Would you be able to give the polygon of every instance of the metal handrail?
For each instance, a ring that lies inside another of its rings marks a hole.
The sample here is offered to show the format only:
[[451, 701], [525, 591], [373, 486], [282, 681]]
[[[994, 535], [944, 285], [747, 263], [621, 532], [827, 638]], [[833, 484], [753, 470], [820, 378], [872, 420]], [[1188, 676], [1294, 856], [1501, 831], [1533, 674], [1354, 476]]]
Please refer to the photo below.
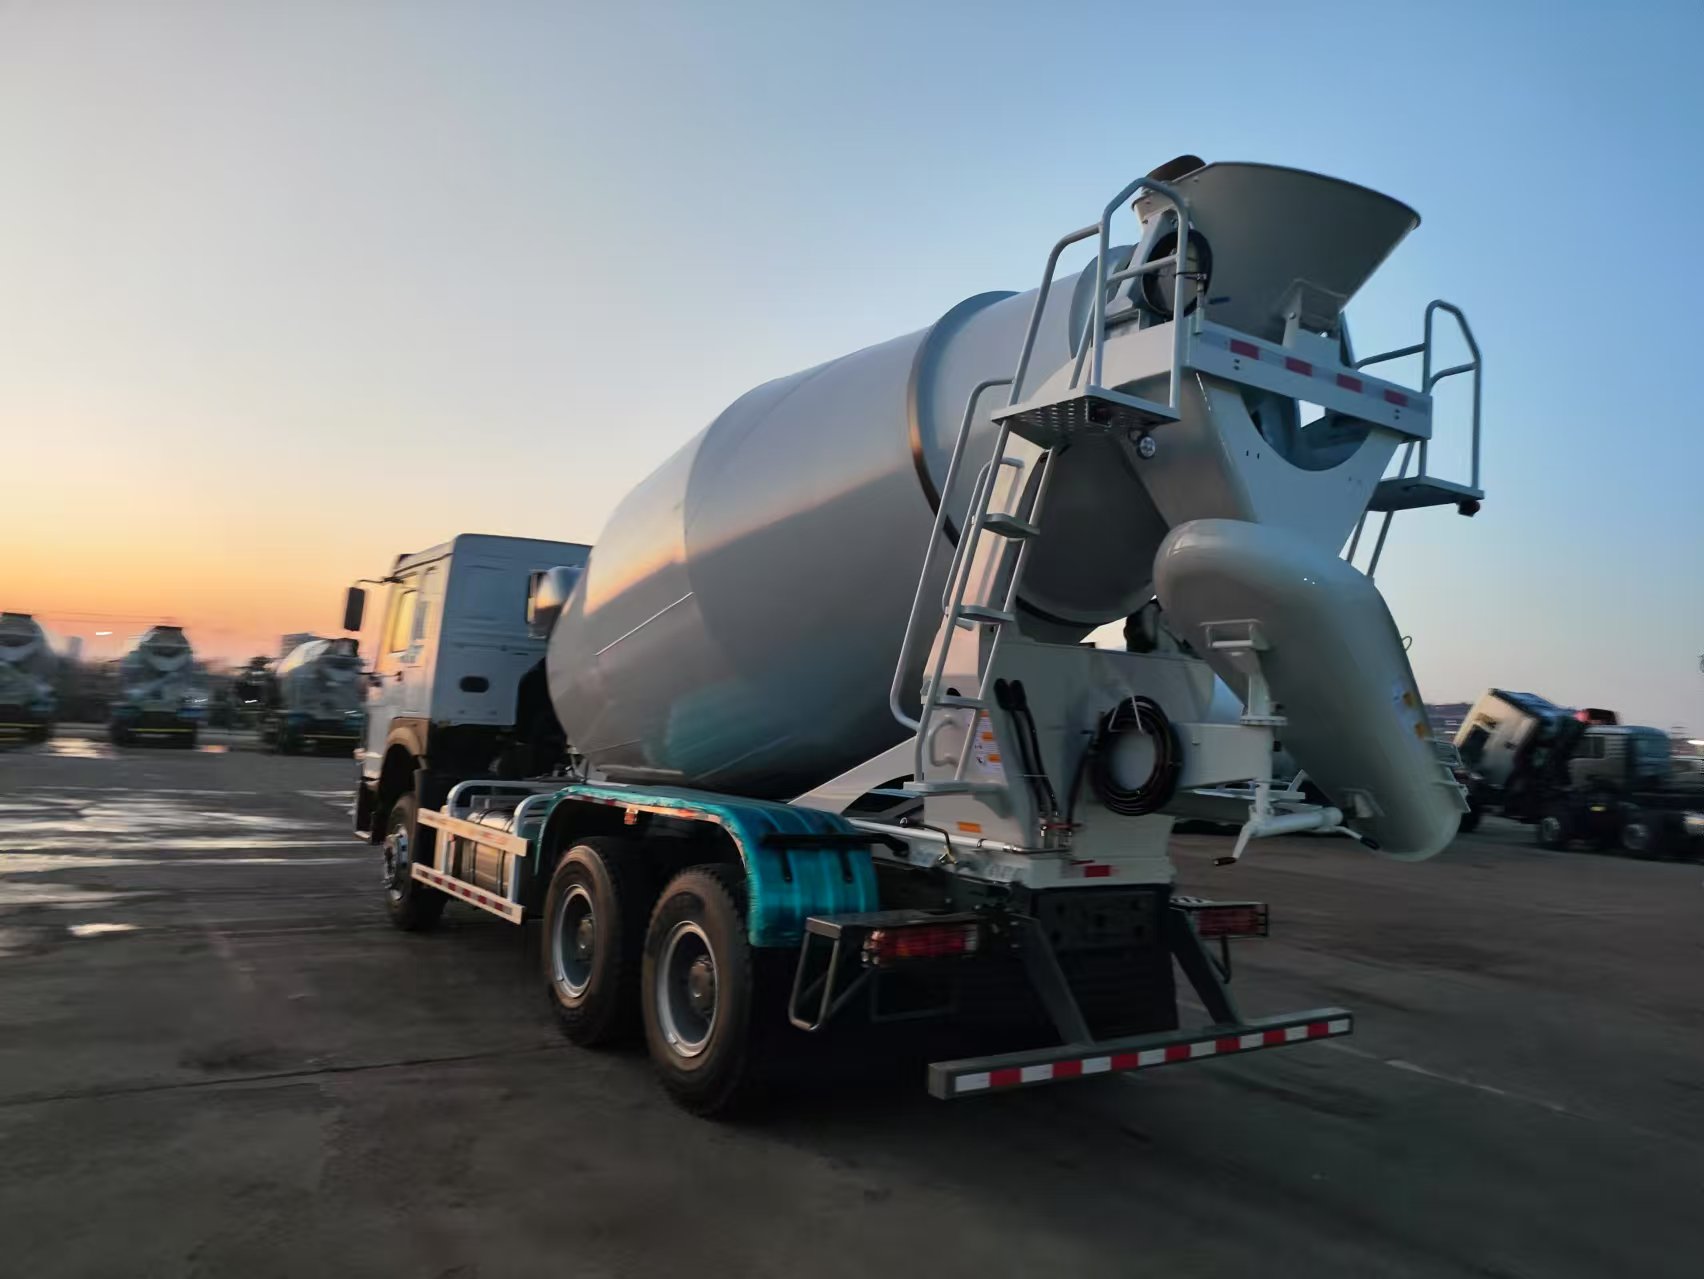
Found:
[[[1473, 374], [1473, 399], [1471, 423], [1471, 487], [1477, 491], [1480, 486], [1482, 355], [1467, 319], [1459, 307], [1442, 299], [1433, 299], [1424, 311], [1423, 341], [1355, 361], [1354, 368], [1361, 369], [1374, 364], [1417, 355], [1422, 357], [1422, 393], [1430, 396], [1435, 385], [1446, 378], [1469, 372]], [[1472, 356], [1470, 361], [1433, 372], [1432, 367], [1432, 343], [1434, 314], [1441, 310], [1453, 316]], [[1428, 440], [1421, 440], [1417, 479], [1428, 476]]]
[[[1425, 352], [1423, 356], [1423, 391], [1430, 395], [1435, 384], [1445, 378], [1467, 372], [1473, 373], [1471, 457], [1471, 488], [1479, 490], [1482, 383], [1482, 356], [1467, 319], [1459, 307], [1441, 299], [1435, 299], [1426, 307], [1423, 337]], [[1471, 362], [1453, 366], [1434, 373], [1431, 368], [1431, 346], [1433, 315], [1441, 309], [1454, 317], [1472, 355]], [[1420, 469], [1423, 474], [1426, 467], [1427, 441], [1422, 441], [1420, 447]]]
[[[1097, 236], [1097, 253], [1094, 261], [1095, 287], [1092, 300], [1090, 346], [1092, 353], [1090, 386], [1100, 388], [1103, 369], [1107, 291], [1108, 286], [1171, 265], [1180, 281], [1187, 260], [1189, 225], [1187, 199], [1171, 185], [1144, 176], [1131, 182], [1106, 205], [1098, 222], [1061, 237], [1049, 254], [1024, 337], [1008, 403], [1009, 408], [1020, 403], [1041, 320], [1050, 293], [1059, 258], [1066, 248], [1092, 236]], [[1169, 204], [1177, 221], [1177, 247], [1172, 254], [1109, 274], [1107, 268], [1110, 252], [1110, 225], [1112, 216], [1141, 190], [1157, 195]], [[1185, 352], [1186, 330], [1180, 284], [1174, 308], [1173, 358], [1168, 390], [1169, 408], [1177, 408]], [[1081, 367], [1081, 352], [1072, 386]]]
[[[948, 505], [980, 398], [987, 390], [1011, 384], [1012, 379], [996, 378], [979, 382], [969, 395], [960, 428], [942, 485], [923, 564], [890, 690], [890, 710], [901, 724], [915, 731], [921, 727], [920, 721], [906, 713], [901, 704], [901, 691], [919, 617], [923, 610], [923, 601], [936, 547], [945, 525]], [[968, 525], [960, 530], [959, 544], [967, 540]], [[959, 548], [955, 548], [955, 565], [959, 554]]]

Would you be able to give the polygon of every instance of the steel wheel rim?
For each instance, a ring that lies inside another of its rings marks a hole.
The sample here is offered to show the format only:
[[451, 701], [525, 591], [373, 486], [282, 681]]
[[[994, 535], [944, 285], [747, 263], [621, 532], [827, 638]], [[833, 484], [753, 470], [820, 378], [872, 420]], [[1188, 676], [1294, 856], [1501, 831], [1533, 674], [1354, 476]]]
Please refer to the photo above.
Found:
[[404, 890], [402, 881], [410, 875], [409, 844], [408, 834], [405, 829], [395, 829], [387, 837], [384, 844], [384, 883], [388, 896], [394, 901], [400, 901]]
[[560, 993], [572, 1001], [583, 997], [591, 982], [596, 950], [597, 932], [596, 914], [590, 893], [582, 884], [573, 884], [563, 898], [552, 931], [552, 966], [553, 980]]
[[665, 939], [656, 968], [654, 993], [660, 1029], [673, 1054], [685, 1058], [695, 1058], [705, 1051], [714, 1032], [719, 1001], [715, 957], [703, 928], [696, 921], [684, 920], [675, 924]]
[[1541, 819], [1540, 830], [1544, 840], [1548, 843], [1560, 843], [1561, 825], [1560, 820], [1552, 816], [1547, 816]]
[[1623, 844], [1629, 851], [1638, 852], [1643, 852], [1648, 850], [1650, 843], [1650, 833], [1648, 828], [1641, 823], [1630, 823], [1623, 828]]

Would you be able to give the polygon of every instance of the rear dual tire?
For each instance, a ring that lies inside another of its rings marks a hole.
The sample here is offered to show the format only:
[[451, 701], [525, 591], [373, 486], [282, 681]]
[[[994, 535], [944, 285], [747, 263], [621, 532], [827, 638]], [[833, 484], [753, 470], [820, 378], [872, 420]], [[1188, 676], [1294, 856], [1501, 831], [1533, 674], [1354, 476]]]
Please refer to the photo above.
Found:
[[547, 996], [561, 1032], [577, 1045], [593, 1047], [630, 1038], [638, 1025], [639, 979], [649, 897], [646, 870], [636, 850], [626, 840], [593, 836], [573, 846], [557, 864], [546, 894], [541, 959]]
[[760, 958], [749, 943], [743, 870], [737, 866], [711, 863], [684, 870], [673, 878], [656, 901], [644, 939], [641, 1005], [648, 1048], [662, 1085], [687, 1111], [706, 1116], [731, 1112], [750, 1102], [758, 1080], [760, 1012], [775, 1012], [760, 986]]

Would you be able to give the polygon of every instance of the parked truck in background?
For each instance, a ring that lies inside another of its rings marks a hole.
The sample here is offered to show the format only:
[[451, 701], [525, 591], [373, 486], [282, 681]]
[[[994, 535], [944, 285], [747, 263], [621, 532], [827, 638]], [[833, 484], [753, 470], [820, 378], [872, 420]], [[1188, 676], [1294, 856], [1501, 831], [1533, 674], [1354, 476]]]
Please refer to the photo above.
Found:
[[110, 707], [109, 735], [116, 746], [150, 743], [193, 749], [210, 700], [190, 643], [180, 626], [161, 624], [149, 628], [119, 663], [119, 694]]
[[58, 664], [43, 628], [31, 614], [16, 612], [0, 612], [0, 743], [11, 741], [45, 742], [51, 735], [58, 704], [53, 681]]
[[1621, 724], [1613, 710], [1565, 708], [1535, 694], [1492, 688], [1479, 698], [1457, 731], [1456, 747], [1469, 774], [1469, 801], [1471, 814], [1492, 813], [1534, 825], [1541, 846], [1561, 850], [1578, 841], [1635, 855], [1697, 855], [1704, 850], [1704, 782], [1675, 769], [1669, 734], [1655, 728]]
[[[1333, 834], [1394, 859], [1425, 859], [1450, 841], [1466, 804], [1434, 744], [1401, 637], [1371, 579], [1351, 562], [1369, 519], [1380, 524], [1370, 572], [1398, 510], [1478, 507], [1479, 355], [1460, 312], [1432, 302], [1416, 345], [1356, 358], [1342, 308], [1419, 219], [1406, 205], [1362, 187], [1294, 169], [1179, 158], [1128, 186], [1048, 256], [1039, 289], [970, 297], [928, 328], [759, 387], [738, 400], [621, 501], [594, 547], [468, 537], [397, 560], [376, 591], [351, 587], [345, 624], [369, 624], [376, 682], [355, 805], [356, 829], [382, 849], [387, 908], [402, 929], [428, 928], [452, 899], [513, 923], [540, 921], [543, 985], [564, 1033], [590, 1047], [641, 1028], [662, 1084], [688, 1109], [716, 1113], [751, 1095], [797, 1043], [836, 1032], [873, 1039], [929, 1026], [951, 1045], [927, 1069], [930, 1092], [951, 1099], [1347, 1035], [1353, 1015], [1334, 1006], [1250, 1017], [1230, 994], [1227, 941], [1266, 933], [1265, 905], [1181, 894], [1168, 844], [1176, 816], [1217, 803], [1240, 824], [1231, 864], [1256, 840], [1287, 833]], [[1427, 471], [1434, 383], [1458, 374], [1473, 384], [1472, 477], [1463, 484]], [[1180, 651], [1121, 652], [1082, 641], [1156, 600]], [[1271, 762], [1280, 743], [1329, 799], [1314, 802], [1273, 785]], [[1452, 366], [1435, 357], [1439, 317], [1454, 318], [1472, 356]], [[1097, 250], [1088, 268], [1055, 280], [1060, 253], [1085, 239]], [[1367, 371], [1402, 357], [1420, 365], [1410, 386]], [[1140, 225], [1133, 245], [1112, 236], [1131, 199]], [[1192, 1025], [1180, 1007], [1178, 973], [1206, 1012]], [[1213, 709], [1221, 686], [1239, 703], [1227, 717]], [[1206, 793], [1248, 782], [1239, 799]]]
[[330, 639], [310, 636], [300, 640], [267, 670], [261, 694], [265, 708], [260, 714], [260, 735], [275, 753], [292, 754], [303, 751], [352, 750], [362, 744], [364, 729], [364, 707], [367, 685], [357, 640], [347, 637]]

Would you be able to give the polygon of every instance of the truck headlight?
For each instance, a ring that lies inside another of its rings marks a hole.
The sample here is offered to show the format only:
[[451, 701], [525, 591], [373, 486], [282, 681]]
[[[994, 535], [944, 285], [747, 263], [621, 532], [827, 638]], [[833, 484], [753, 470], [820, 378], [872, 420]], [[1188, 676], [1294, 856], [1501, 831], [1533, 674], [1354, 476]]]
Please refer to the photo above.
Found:
[[1704, 838], [1704, 813], [1694, 812], [1687, 812], [1684, 816], [1683, 821], [1684, 831], [1687, 836]]

